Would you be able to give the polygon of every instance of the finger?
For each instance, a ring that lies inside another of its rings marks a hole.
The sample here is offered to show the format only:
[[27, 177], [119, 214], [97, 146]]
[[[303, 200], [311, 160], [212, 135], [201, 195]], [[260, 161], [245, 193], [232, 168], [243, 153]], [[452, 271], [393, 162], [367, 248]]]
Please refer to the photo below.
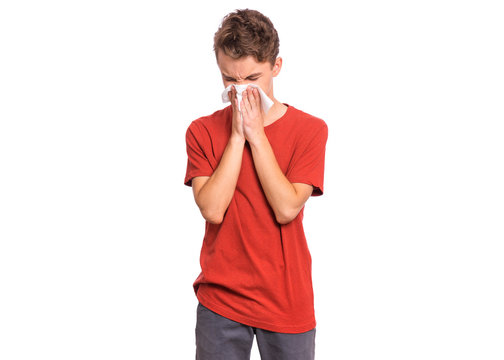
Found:
[[233, 87], [231, 87], [229, 91], [228, 89], [228, 97], [230, 100], [232, 104], [233, 102], [234, 95], [233, 91]]
[[250, 109], [254, 109], [256, 107], [256, 103], [253, 91], [254, 89], [253, 87], [249, 86], [247, 89], [247, 98], [249, 102], [250, 106]]
[[251, 94], [253, 94], [249, 97], [252, 99], [251, 102], [252, 105], [258, 113], [262, 113], [263, 111], [261, 103], [262, 105], [262, 103], [260, 94], [259, 89], [254, 87], [253, 89], [252, 87]]
[[239, 109], [239, 106], [237, 97], [234, 97], [233, 100], [233, 105], [236, 110]]
[[258, 89], [254, 89], [253, 91], [254, 95], [254, 98], [257, 105], [258, 106], [260, 107], [261, 105], [261, 100], [262, 100]]
[[228, 97], [229, 96], [234, 111], [238, 112], [239, 110], [239, 108], [238, 103], [239, 103], [236, 90], [233, 86], [228, 93]]
[[228, 91], [228, 98], [229, 98], [232, 105], [234, 108], [234, 102], [235, 104], [233, 96], [232, 91]]
[[242, 112], [245, 108], [246, 97], [245, 93], [242, 93], [240, 104], [240, 108]]
[[246, 89], [242, 94], [242, 101], [244, 102], [246, 110], [249, 112], [251, 109], [251, 105], [249, 99], [251, 97], [248, 89]]
[[242, 93], [241, 109], [241, 113], [244, 119], [244, 120], [248, 119], [249, 110], [247, 106], [248, 106], [247, 96], [246, 98], [245, 93], [246, 92]]

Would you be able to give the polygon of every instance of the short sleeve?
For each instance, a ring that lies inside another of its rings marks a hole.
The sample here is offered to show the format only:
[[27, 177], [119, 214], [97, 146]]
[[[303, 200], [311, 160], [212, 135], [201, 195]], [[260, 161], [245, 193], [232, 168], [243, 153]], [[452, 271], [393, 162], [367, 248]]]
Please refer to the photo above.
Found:
[[324, 121], [323, 124], [314, 134], [299, 142], [298, 147], [294, 153], [291, 163], [287, 171], [286, 176], [291, 183], [304, 183], [314, 186], [312, 196], [319, 196], [323, 194], [325, 154], [326, 144], [328, 136], [328, 128]]
[[205, 153], [205, 149], [209, 146], [209, 141], [205, 141], [205, 138], [202, 136], [196, 123], [194, 121], [188, 128], [186, 134], [186, 146], [187, 156], [188, 156], [186, 173], [184, 183], [188, 186], [192, 186], [192, 179], [197, 176], [211, 176], [213, 172], [213, 169]]

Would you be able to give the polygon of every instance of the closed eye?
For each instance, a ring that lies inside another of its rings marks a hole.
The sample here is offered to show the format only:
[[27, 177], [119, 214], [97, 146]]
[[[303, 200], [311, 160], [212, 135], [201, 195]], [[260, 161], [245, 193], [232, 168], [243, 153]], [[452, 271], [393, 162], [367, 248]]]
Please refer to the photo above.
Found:
[[[255, 81], [259, 78], [257, 77], [247, 77], [246, 80], [253, 81]], [[233, 82], [236, 81], [235, 79], [231, 78], [224, 78], [225, 81]]]
[[[256, 81], [262, 74], [263, 73], [254, 73], [247, 77], [246, 80], [252, 81]], [[223, 73], [223, 78], [225, 81], [232, 82], [236, 82], [236, 79], [235, 79], [231, 77], [225, 76]]]

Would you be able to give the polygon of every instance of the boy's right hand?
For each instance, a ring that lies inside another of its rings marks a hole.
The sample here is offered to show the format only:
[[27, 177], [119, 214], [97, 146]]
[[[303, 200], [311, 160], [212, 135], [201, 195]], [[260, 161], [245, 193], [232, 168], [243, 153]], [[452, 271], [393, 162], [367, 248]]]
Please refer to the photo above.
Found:
[[231, 101], [233, 113], [232, 118], [232, 126], [231, 137], [241, 140], [245, 140], [243, 125], [243, 120], [241, 114], [239, 110], [238, 101], [236, 94], [236, 90], [234, 85], [228, 93], [228, 95]]

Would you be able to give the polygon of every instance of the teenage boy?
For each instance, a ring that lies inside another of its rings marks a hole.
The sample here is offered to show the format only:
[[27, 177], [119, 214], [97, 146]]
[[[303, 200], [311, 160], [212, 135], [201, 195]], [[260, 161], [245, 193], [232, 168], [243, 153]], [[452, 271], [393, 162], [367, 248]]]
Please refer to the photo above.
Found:
[[202, 360], [249, 359], [255, 334], [262, 359], [310, 360], [314, 358], [316, 329], [311, 272], [311, 259], [302, 224], [304, 204], [310, 196], [322, 195], [323, 191], [324, 159], [328, 130], [324, 121], [275, 99], [273, 92], [273, 79], [280, 73], [283, 58], [278, 57], [279, 43], [277, 32], [269, 19], [257, 11], [247, 9], [234, 11], [225, 17], [214, 38], [214, 49], [224, 86], [251, 84], [258, 86], [274, 103], [266, 114], [261, 105], [261, 94], [257, 87], [247, 86], [239, 103], [236, 89], [232, 86], [228, 94], [232, 104], [208, 116], [202, 117], [190, 123], [186, 135], [188, 160], [185, 185], [192, 186], [195, 200], [206, 222], [205, 232], [200, 260], [202, 272], [193, 284], [198, 301], [196, 332], [196, 358]]

